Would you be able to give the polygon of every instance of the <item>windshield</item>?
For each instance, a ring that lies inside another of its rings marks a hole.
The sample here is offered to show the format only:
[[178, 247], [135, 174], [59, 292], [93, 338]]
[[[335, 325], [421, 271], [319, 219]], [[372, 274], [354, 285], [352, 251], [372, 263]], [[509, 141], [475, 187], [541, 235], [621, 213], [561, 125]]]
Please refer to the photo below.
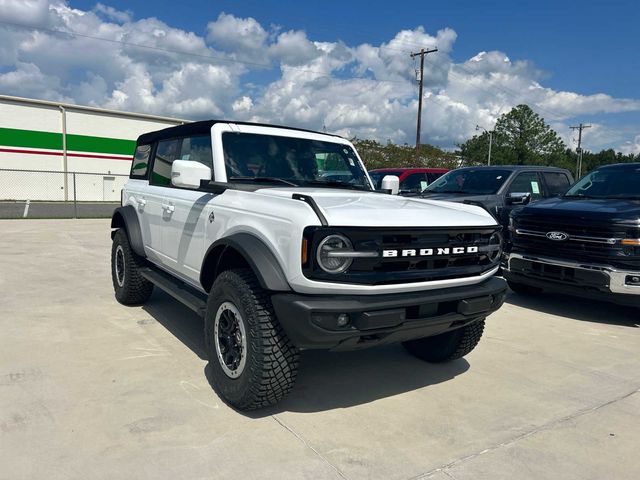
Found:
[[640, 199], [640, 168], [636, 167], [627, 167], [625, 168], [606, 168], [594, 170], [579, 181], [574, 186], [569, 189], [565, 195], [567, 197], [602, 198], [625, 198]]
[[460, 169], [451, 171], [441, 177], [425, 189], [423, 193], [460, 193], [474, 195], [485, 195], [496, 194], [511, 173], [509, 170], [492, 169]]
[[365, 173], [353, 149], [349, 146], [344, 144], [281, 136], [226, 132], [222, 137], [227, 177], [229, 181], [253, 181], [257, 183], [269, 183], [275, 185], [299, 185], [328, 186], [342, 188], [370, 189]]
[[401, 175], [402, 171], [398, 170], [392, 171], [369, 171], [369, 175], [374, 185], [374, 189], [381, 189], [381, 184], [384, 177], [388, 175], [399, 176]]

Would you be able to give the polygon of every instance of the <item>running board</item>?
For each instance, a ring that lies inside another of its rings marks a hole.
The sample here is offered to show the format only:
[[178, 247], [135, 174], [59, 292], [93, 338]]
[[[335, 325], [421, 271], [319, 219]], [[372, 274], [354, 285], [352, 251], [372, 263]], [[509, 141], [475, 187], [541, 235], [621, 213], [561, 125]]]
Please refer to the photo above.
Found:
[[203, 293], [201, 294], [185, 284], [184, 282], [175, 279], [169, 275], [156, 269], [150, 268], [144, 268], [140, 270], [140, 275], [176, 299], [195, 312], [201, 317], [205, 316], [207, 303]]

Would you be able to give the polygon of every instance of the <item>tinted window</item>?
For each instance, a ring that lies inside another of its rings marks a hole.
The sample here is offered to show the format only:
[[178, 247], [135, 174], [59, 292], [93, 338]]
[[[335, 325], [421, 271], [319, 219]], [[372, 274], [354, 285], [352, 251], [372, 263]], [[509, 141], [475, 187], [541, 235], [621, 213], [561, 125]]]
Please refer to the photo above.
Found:
[[427, 177], [429, 185], [435, 181], [443, 175], [443, 173], [427, 173]]
[[543, 174], [545, 182], [551, 196], [562, 194], [567, 191], [570, 185], [570, 182], [566, 174], [562, 173], [552, 172], [544, 172]]
[[152, 184], [162, 186], [169, 186], [171, 183], [171, 166], [173, 162], [178, 156], [180, 144], [181, 140], [177, 139], [165, 140], [159, 142], [156, 151], [154, 159], [151, 181]]
[[211, 139], [209, 135], [204, 136], [188, 137], [182, 138], [182, 142], [179, 159], [182, 160], [195, 161], [201, 163], [210, 168], [212, 168], [212, 154]]
[[537, 172], [524, 172], [518, 174], [511, 184], [507, 193], [507, 194], [516, 193], [530, 193], [532, 199], [540, 198], [542, 194], [539, 178]]
[[151, 149], [151, 145], [138, 145], [135, 151], [131, 169], [131, 177], [144, 178], [147, 174], [149, 158]]
[[447, 173], [426, 188], [424, 192], [443, 193], [458, 193], [465, 194], [486, 195], [495, 194], [499, 190], [511, 173], [509, 170], [475, 168], [466, 168], [451, 171]]
[[407, 191], [416, 192], [420, 192], [426, 188], [428, 184], [426, 177], [424, 173], [414, 173], [409, 175], [401, 182], [400, 186], [400, 190]]
[[388, 175], [400, 176], [402, 172], [400, 171], [383, 171], [385, 172], [377, 171], [369, 171], [369, 175], [374, 184], [374, 188], [379, 189], [381, 188], [382, 179]]

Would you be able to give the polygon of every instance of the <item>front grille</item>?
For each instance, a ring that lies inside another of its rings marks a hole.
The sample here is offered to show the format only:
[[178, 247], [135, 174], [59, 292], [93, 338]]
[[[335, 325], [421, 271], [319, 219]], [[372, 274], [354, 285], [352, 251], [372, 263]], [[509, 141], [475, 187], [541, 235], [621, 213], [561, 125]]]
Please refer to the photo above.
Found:
[[[326, 281], [375, 285], [406, 283], [461, 278], [478, 275], [495, 267], [499, 261], [499, 251], [490, 244], [490, 239], [501, 227], [490, 227], [454, 229], [430, 228], [402, 229], [374, 228], [338, 228], [334, 229], [311, 227], [305, 230], [305, 237], [309, 240], [310, 252], [315, 252], [321, 239], [330, 234], [337, 233], [347, 236], [352, 243], [355, 251], [366, 252], [379, 252], [376, 258], [355, 258], [347, 271], [341, 274], [329, 274], [321, 270], [315, 263], [315, 254], [309, 254], [310, 262], [303, 269], [304, 274], [309, 278]], [[476, 251], [453, 254], [454, 249], [464, 249], [468, 247], [478, 247]], [[383, 257], [383, 251], [397, 251], [399, 256]], [[403, 251], [415, 251], [415, 256], [403, 256]], [[449, 249], [449, 253], [438, 254], [438, 248]], [[424, 254], [433, 251], [433, 255], [420, 255], [422, 249]]]
[[[571, 221], [564, 219], [554, 220], [534, 218], [519, 218], [515, 223], [516, 235], [512, 235], [513, 246], [511, 251], [531, 253], [554, 258], [566, 258], [583, 262], [598, 263], [626, 268], [638, 266], [640, 258], [636, 248], [621, 245], [620, 240], [627, 237], [631, 233], [623, 226], [607, 225], [593, 225], [575, 220]], [[568, 235], [567, 239], [560, 241], [555, 241], [546, 237], [548, 232], [561, 232]]]

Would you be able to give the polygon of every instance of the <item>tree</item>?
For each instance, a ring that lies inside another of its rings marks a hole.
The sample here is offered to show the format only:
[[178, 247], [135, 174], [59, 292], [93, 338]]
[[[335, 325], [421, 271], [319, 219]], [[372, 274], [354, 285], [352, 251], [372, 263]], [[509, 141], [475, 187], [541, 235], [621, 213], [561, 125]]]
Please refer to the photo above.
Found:
[[419, 159], [415, 160], [415, 147], [406, 144], [402, 145], [397, 145], [390, 142], [384, 145], [374, 140], [366, 140], [352, 139], [354, 144], [367, 169], [388, 168], [417, 167], [433, 167], [448, 168], [450, 169], [459, 167], [459, 160], [455, 153], [445, 151], [437, 147], [427, 144], [421, 144]]
[[[509, 112], [500, 116], [497, 121], [493, 137], [492, 164], [541, 165], [564, 165], [567, 161], [565, 154], [566, 147], [555, 131], [537, 114], [528, 105], [518, 105]], [[461, 154], [465, 160], [465, 164], [486, 164], [489, 139], [486, 132], [481, 135], [477, 135], [459, 146]]]

